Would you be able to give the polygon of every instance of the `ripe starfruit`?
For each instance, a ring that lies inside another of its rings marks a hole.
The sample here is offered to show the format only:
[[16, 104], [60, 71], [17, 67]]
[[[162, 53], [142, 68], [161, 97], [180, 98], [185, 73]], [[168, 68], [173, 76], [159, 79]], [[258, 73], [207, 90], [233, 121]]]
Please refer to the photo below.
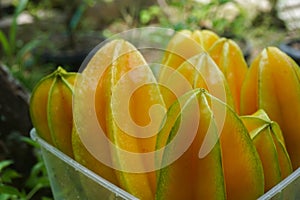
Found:
[[213, 43], [219, 39], [219, 36], [213, 32], [208, 30], [197, 30], [193, 31], [187, 30], [183, 30], [176, 33], [170, 40], [166, 49], [162, 64], [164, 67], [161, 68], [159, 75], [159, 82], [163, 81], [168, 78], [169, 72], [168, 68], [174, 69], [174, 70], [178, 68], [181, 64], [190, 58], [196, 55], [208, 50], [213, 44]]
[[251, 115], [241, 116], [242, 121], [248, 130], [251, 138], [258, 152], [263, 165], [264, 170], [265, 184], [265, 192], [267, 191], [277, 184], [282, 180], [292, 173], [292, 165], [288, 154], [286, 149], [284, 139], [281, 130], [279, 126], [276, 122], [270, 120], [266, 113], [262, 109]]
[[72, 107], [72, 99], [74, 83], [77, 77], [77, 73], [66, 72], [62, 67], [58, 67], [56, 71], [40, 80], [34, 89], [30, 101], [30, 113], [33, 125], [35, 128], [39, 136], [49, 143], [53, 145], [66, 154], [71, 157], [73, 157], [72, 144], [71, 139], [73, 122]]
[[[240, 120], [237, 114], [226, 104], [208, 93], [203, 89], [195, 89], [182, 96], [169, 108], [165, 124], [158, 136], [157, 143], [157, 150], [163, 149], [163, 154], [158, 154], [157, 162], [161, 164], [162, 168], [158, 174], [158, 183], [156, 197], [158, 199], [255, 199], [264, 193], [264, 178], [262, 165], [257, 152], [245, 127]], [[176, 159], [175, 154], [182, 154]]]
[[282, 131], [286, 143], [286, 147], [290, 157], [294, 170], [300, 167], [300, 136], [299, 132], [300, 128], [300, 85], [299, 66], [288, 56], [276, 47], [267, 47], [253, 61], [248, 71], [242, 87], [241, 96], [241, 102], [240, 115], [251, 115], [259, 109], [264, 109], [271, 120], [278, 123]]
[[240, 103], [240, 96], [242, 84], [245, 78], [248, 68], [247, 64], [244, 58], [243, 53], [239, 46], [233, 40], [225, 38], [221, 38], [215, 42], [208, 51], [209, 54], [223, 73], [227, 81], [234, 100], [234, 107], [237, 113], [239, 113]]
[[[87, 64], [78, 82], [79, 84], [78, 92], [75, 92], [74, 109], [76, 123], [76, 131], [86, 148], [103, 148], [96, 153], [103, 154], [99, 161], [100, 162], [108, 158], [108, 165], [115, 169], [117, 179], [120, 186], [135, 196], [142, 199], [153, 199], [156, 188], [156, 178], [154, 170], [154, 153], [157, 133], [164, 116], [165, 108], [156, 79], [140, 52], [130, 43], [121, 39], [116, 39], [107, 43], [95, 52]], [[101, 132], [100, 127], [105, 138], [97, 139]], [[86, 142], [84, 138], [88, 138]], [[150, 156], [142, 156], [146, 154]]]
[[[74, 158], [76, 161], [102, 177], [117, 186], [119, 186], [119, 183], [114, 169], [104, 164], [94, 157], [85, 146], [81, 140], [79, 135], [75, 126], [73, 127], [72, 138], [72, 143]], [[94, 191], [93, 190], [93, 189], [85, 186], [87, 184], [83, 184], [84, 189], [88, 190], [87, 194], [90, 195], [95, 195], [100, 192]], [[108, 151], [106, 152], [107, 156], [111, 156], [110, 152]]]
[[179, 97], [189, 91], [193, 89], [199, 88], [203, 88], [210, 92], [214, 96], [225, 102], [233, 108], [234, 106], [233, 98], [227, 82], [222, 72], [213, 60], [208, 53], [204, 52], [194, 56], [181, 64], [176, 70], [171, 73], [167, 79], [161, 80], [160, 84], [166, 86], [176, 93], [176, 95], [170, 95], [166, 90], [162, 90], [161, 92], [164, 98], [167, 108]]

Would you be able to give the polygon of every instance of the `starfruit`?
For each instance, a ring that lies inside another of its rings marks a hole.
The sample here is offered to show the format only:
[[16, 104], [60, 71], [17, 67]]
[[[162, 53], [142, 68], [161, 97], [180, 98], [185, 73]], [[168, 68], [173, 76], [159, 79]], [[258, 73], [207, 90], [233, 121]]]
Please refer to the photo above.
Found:
[[277, 184], [282, 180], [292, 173], [292, 165], [288, 154], [286, 149], [284, 139], [281, 130], [279, 126], [276, 122], [270, 120], [266, 113], [262, 110], [258, 110], [257, 112], [252, 115], [241, 116], [242, 121], [248, 130], [251, 138], [258, 152], [263, 165], [264, 170], [265, 184], [265, 192], [267, 191]]
[[227, 81], [234, 100], [234, 107], [237, 113], [239, 113], [240, 103], [240, 96], [242, 84], [245, 78], [248, 68], [247, 64], [244, 58], [243, 53], [239, 46], [233, 40], [225, 38], [221, 38], [215, 42], [208, 51], [209, 54], [223, 73]]
[[[245, 127], [235, 112], [228, 105], [211, 95], [203, 89], [195, 89], [182, 96], [169, 108], [166, 119], [165, 125], [159, 133], [157, 141], [157, 150], [163, 149], [163, 155], [158, 155], [158, 162], [163, 166], [158, 175], [158, 183], [156, 197], [158, 199], [255, 199], [264, 193], [264, 177], [262, 165], [257, 152]], [[179, 153], [183, 154], [178, 159], [172, 158]]]
[[[73, 128], [72, 137], [72, 143], [73, 147], [74, 159], [81, 164], [105, 179], [117, 186], [119, 185], [118, 179], [117, 179], [115, 171], [110, 167], [102, 163], [96, 158], [91, 154], [82, 142], [78, 133], [75, 127]], [[90, 194], [95, 194], [98, 192], [94, 191], [96, 192], [89, 191]], [[110, 155], [111, 157], [110, 152], [106, 152], [109, 157]]]
[[168, 68], [176, 69], [184, 62], [190, 58], [196, 55], [208, 50], [212, 45], [219, 37], [218, 35], [211, 31], [207, 30], [199, 30], [191, 31], [187, 30], [183, 30], [176, 33], [170, 40], [166, 49], [162, 64], [164, 67], [161, 68], [159, 75], [159, 82], [163, 81], [168, 78], [170, 70]]
[[173, 90], [177, 94], [172, 96], [162, 91], [165, 102], [168, 107], [179, 97], [190, 90], [197, 88], [203, 88], [210, 92], [214, 96], [225, 102], [233, 108], [234, 106], [233, 98], [230, 89], [226, 80], [222, 72], [211, 58], [208, 53], [204, 52], [203, 53], [196, 55], [182, 63], [176, 70], [171, 73], [167, 79], [161, 80], [160, 84], [164, 85]]
[[288, 56], [276, 47], [267, 47], [253, 61], [248, 71], [242, 87], [241, 96], [241, 107], [240, 111], [241, 115], [251, 115], [259, 109], [264, 109], [271, 120], [277, 122], [281, 128], [286, 145], [294, 170], [300, 166], [300, 136], [299, 132], [300, 128], [300, 83], [299, 68], [295, 62]]
[[[115, 169], [116, 177], [120, 186], [135, 196], [142, 199], [153, 199], [156, 188], [156, 178], [154, 170], [154, 154], [144, 158], [143, 155], [152, 153], [155, 149], [156, 139], [156, 135], [159, 130], [165, 108], [156, 80], [150, 68], [139, 51], [130, 43], [121, 39], [116, 39], [107, 43], [95, 52], [91, 59], [90, 59], [79, 80], [79, 92], [75, 94], [74, 109], [76, 124], [76, 131], [85, 145], [86, 143], [83, 138], [89, 134], [95, 134], [90, 137], [88, 142], [93, 143], [89, 146], [103, 148], [105, 155], [110, 158], [111, 167]], [[98, 140], [96, 135], [99, 134], [99, 126], [103, 130], [107, 143], [100, 139]], [[95, 116], [93, 114], [91, 111], [95, 112]], [[93, 121], [93, 117], [97, 120]]]
[[72, 102], [73, 88], [77, 73], [73, 73], [67, 72], [62, 68], [58, 67], [56, 71], [40, 80], [34, 89], [30, 101], [30, 113], [33, 125], [37, 131], [38, 135], [49, 143], [53, 145], [66, 154], [71, 157], [73, 156], [72, 145], [71, 139], [73, 122], [72, 107]]

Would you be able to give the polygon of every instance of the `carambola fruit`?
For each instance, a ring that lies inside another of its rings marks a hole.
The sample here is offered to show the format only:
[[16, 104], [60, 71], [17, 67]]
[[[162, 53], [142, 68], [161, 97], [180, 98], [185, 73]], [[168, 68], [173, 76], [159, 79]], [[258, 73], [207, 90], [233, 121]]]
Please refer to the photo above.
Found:
[[51, 74], [43, 78], [36, 86], [32, 93], [30, 101], [30, 111], [32, 122], [37, 131], [38, 135], [48, 142], [53, 145], [66, 154], [71, 157], [73, 156], [72, 145], [71, 139], [73, 122], [72, 107], [72, 101], [73, 89], [74, 83], [76, 79], [77, 73], [73, 73], [67, 72], [62, 68], [58, 66], [58, 69]]
[[300, 77], [299, 66], [288, 56], [276, 47], [267, 47], [253, 61], [248, 71], [242, 87], [241, 96], [241, 104], [240, 115], [251, 115], [259, 109], [263, 109], [267, 114], [271, 120], [277, 122], [281, 128], [286, 145], [294, 170], [300, 167], [300, 136], [299, 132], [300, 128]]
[[266, 192], [285, 178], [292, 173], [292, 167], [290, 159], [286, 149], [284, 139], [281, 132], [279, 125], [275, 122], [270, 120], [266, 113], [262, 110], [258, 110], [257, 112], [252, 115], [241, 116], [242, 121], [248, 130], [251, 138], [258, 152], [263, 165], [264, 170], [265, 184], [265, 192]]
[[231, 92], [227, 82], [222, 72], [208, 53], [204, 52], [194, 56], [190, 58], [184, 62], [175, 70], [169, 74], [170, 75], [163, 80], [160, 80], [160, 84], [166, 86], [172, 90], [175, 91], [176, 95], [171, 95], [165, 90], [160, 91], [162, 92], [167, 108], [178, 98], [182, 95], [189, 91], [193, 89], [199, 88], [203, 88], [213, 95], [221, 100], [226, 103], [233, 108], [235, 106]]
[[[157, 162], [160, 162], [164, 168], [158, 173], [158, 182], [156, 198], [159, 199], [255, 199], [262, 195], [264, 191], [264, 177], [262, 165], [257, 152], [252, 142], [247, 130], [238, 116], [230, 107], [208, 93], [203, 89], [195, 89], [187, 93], [178, 99], [169, 109], [166, 119], [165, 126], [159, 134], [157, 141], [157, 149], [163, 148], [166, 145], [172, 143], [175, 137], [179, 137], [178, 141], [172, 144], [169, 148], [165, 148], [163, 156], [158, 155]], [[194, 137], [192, 143], [179, 159], [169, 165], [164, 166], [164, 162], [168, 162], [169, 157], [176, 153], [180, 147], [183, 138]], [[196, 130], [193, 130], [193, 123], [198, 124], [195, 136], [191, 135]], [[199, 116], [195, 118], [195, 114], [198, 109]], [[187, 128], [182, 131], [178, 131], [183, 126]], [[200, 106], [197, 110], [195, 106]], [[223, 117], [220, 113], [224, 113]]]
[[[98, 50], [95, 53], [88, 63], [82, 74], [83, 79], [82, 84], [83, 98], [95, 98], [94, 105], [86, 105], [91, 107], [84, 111], [88, 116], [90, 108], [95, 110], [98, 122], [108, 139], [111, 143], [106, 153], [111, 157], [111, 161], [119, 184], [122, 188], [139, 198], [144, 199], [153, 199], [156, 188], [156, 178], [154, 170], [154, 155], [147, 160], [140, 156], [136, 156], [134, 162], [124, 151], [136, 154], [146, 154], [155, 151], [156, 135], [159, 130], [165, 108], [156, 79], [140, 52], [130, 43], [121, 39], [116, 39], [107, 43]], [[78, 111], [78, 115], [80, 119], [76, 122], [76, 128], [79, 135], [84, 133], [81, 131], [96, 132], [92, 126], [87, 128], [89, 118], [84, 117], [84, 113]], [[75, 100], [75, 113], [77, 104], [84, 102]], [[85, 99], [85, 103], [90, 104]], [[96, 140], [94, 137], [90, 140]], [[135, 167], [137, 171], [132, 170]], [[92, 84], [93, 88], [89, 88]]]
[[[72, 137], [72, 143], [73, 147], [74, 159], [79, 163], [86, 167], [95, 173], [117, 186], [119, 185], [114, 169], [106, 165], [101, 162], [91, 154], [82, 142], [78, 133], [77, 132], [75, 127], [73, 128]], [[106, 152], [109, 156], [110, 156], [110, 152]]]
[[168, 44], [166, 48], [164, 57], [162, 63], [162, 67], [159, 74], [159, 81], [161, 82], [167, 78], [170, 72], [169, 68], [176, 70], [181, 64], [190, 58], [196, 55], [208, 50], [219, 38], [219, 36], [213, 32], [208, 30], [197, 30], [193, 31], [187, 30], [183, 30], [176, 33], [171, 39]]
[[248, 68], [247, 64], [245, 60], [241, 49], [233, 40], [225, 38], [221, 38], [215, 42], [208, 51], [209, 54], [223, 73], [228, 83], [234, 102], [234, 107], [237, 113], [239, 113], [240, 103], [240, 96], [242, 84], [245, 78]]

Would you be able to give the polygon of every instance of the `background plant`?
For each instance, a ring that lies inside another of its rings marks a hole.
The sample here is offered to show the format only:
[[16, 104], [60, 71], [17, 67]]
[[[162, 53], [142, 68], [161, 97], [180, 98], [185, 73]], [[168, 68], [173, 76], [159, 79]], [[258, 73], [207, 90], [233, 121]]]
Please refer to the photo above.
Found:
[[[18, 18], [22, 12], [26, 10], [28, 4], [28, 0], [19, 0], [15, 6], [15, 9], [10, 26], [9, 25], [8, 33], [6, 33], [2, 30], [0, 30], [0, 48], [2, 51], [2, 55], [0, 52], [0, 60], [3, 64], [7, 65], [13, 75], [23, 83], [28, 89], [32, 88], [35, 82], [35, 76], [31, 77], [31, 75], [29, 78], [27, 73], [26, 75], [26, 71], [33, 65], [34, 59], [31, 54], [31, 51], [39, 45], [40, 41], [35, 39], [28, 41], [30, 42], [25, 42], [18, 38], [18, 28], [19, 30]], [[41, 76], [37, 76], [38, 79]]]
[[[12, 168], [13, 162], [12, 160], [6, 160], [0, 161], [0, 200], [28, 200], [32, 199], [36, 196], [39, 195], [38, 199], [46, 200], [50, 200], [51, 198], [37, 193], [43, 189], [49, 189], [50, 185], [45, 165], [41, 157], [36, 151], [38, 160], [34, 166], [32, 167], [30, 175], [26, 181], [24, 188], [18, 188], [14, 185], [14, 181], [17, 181], [18, 178], [22, 177], [22, 175]], [[22, 137], [23, 140], [36, 148], [39, 148], [36, 142], [32, 141], [30, 138]]]
[[213, 0], [208, 3], [202, 3], [197, 1], [185, 0], [176, 1], [172, 1], [157, 1], [160, 3], [158, 5], [154, 5], [140, 12], [140, 21], [142, 25], [146, 25], [150, 23], [158, 23], [168, 27], [173, 28], [177, 30], [186, 29], [196, 29], [207, 28], [212, 30], [220, 35], [226, 34], [229, 32], [235, 35], [241, 35], [243, 31], [251, 24], [247, 17], [247, 12], [240, 6], [236, 2], [228, 0]]

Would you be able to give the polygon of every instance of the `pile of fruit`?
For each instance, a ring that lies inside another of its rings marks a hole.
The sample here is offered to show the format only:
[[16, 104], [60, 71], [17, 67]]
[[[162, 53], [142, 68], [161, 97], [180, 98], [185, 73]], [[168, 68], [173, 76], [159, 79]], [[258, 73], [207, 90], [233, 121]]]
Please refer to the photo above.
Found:
[[[300, 69], [294, 61], [276, 47], [268, 47], [261, 51], [249, 67], [238, 45], [231, 39], [223, 38], [208, 30], [184, 30], [175, 34], [168, 43], [156, 77], [151, 67], [142, 54], [134, 45], [123, 39], [114, 39], [106, 43], [96, 51], [81, 73], [70, 73], [59, 67], [56, 71], [41, 80], [32, 93], [30, 108], [32, 121], [39, 136], [75, 160], [109, 181], [141, 199], [256, 199], [280, 182], [300, 166]], [[103, 133], [104, 137], [99, 137]]]

